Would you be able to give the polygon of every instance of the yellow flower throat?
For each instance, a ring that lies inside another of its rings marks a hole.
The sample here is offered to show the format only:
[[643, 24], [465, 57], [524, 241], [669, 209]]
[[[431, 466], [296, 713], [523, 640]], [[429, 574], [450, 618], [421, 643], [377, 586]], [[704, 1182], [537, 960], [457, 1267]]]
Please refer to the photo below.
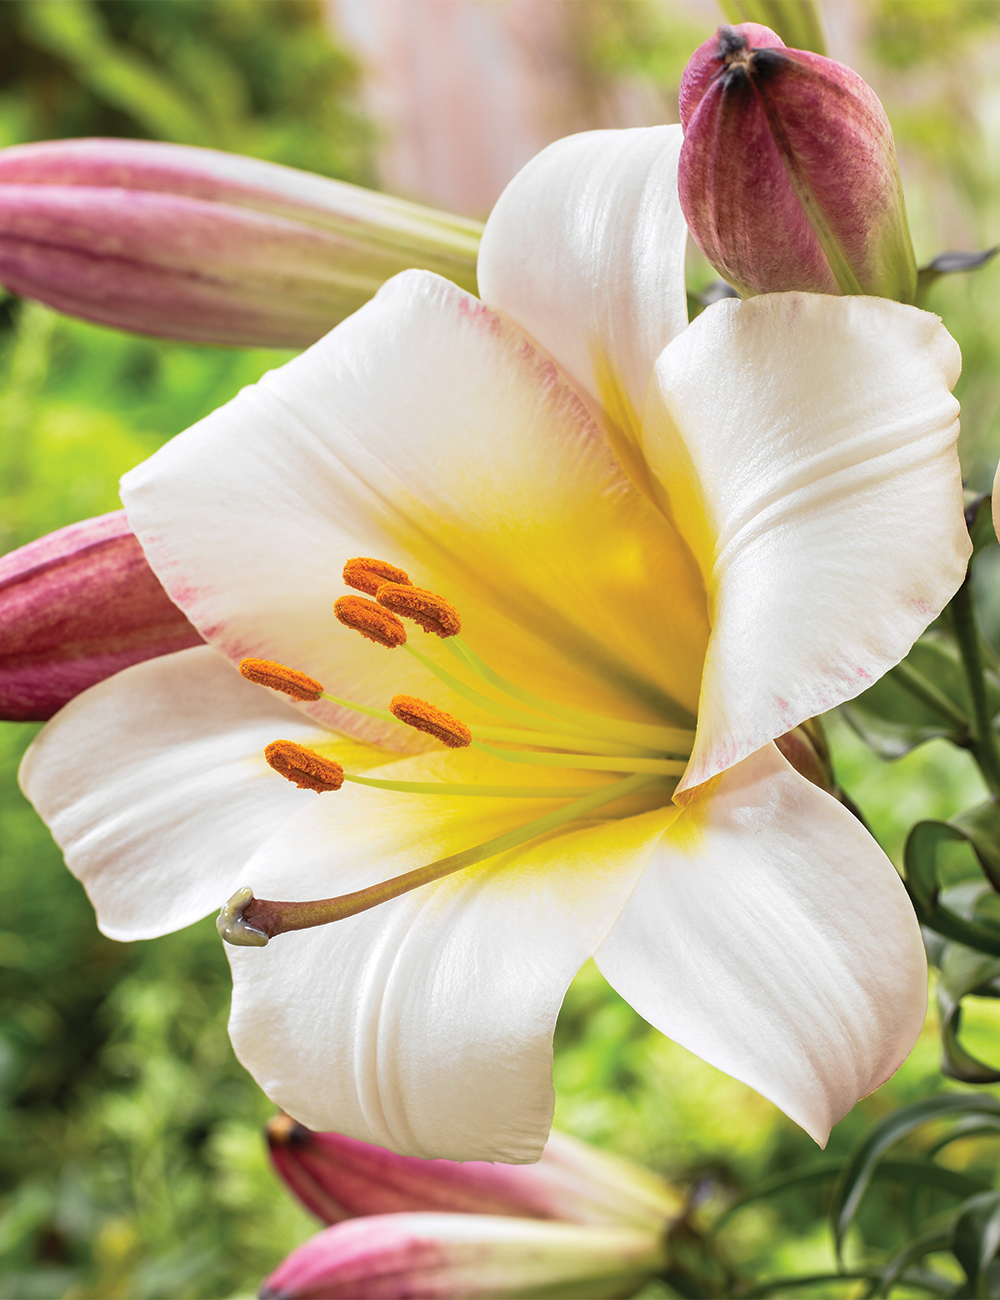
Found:
[[[361, 557], [347, 561], [343, 573], [345, 583], [366, 596], [347, 595], [336, 600], [334, 610], [340, 623], [387, 649], [403, 648], [429, 672], [478, 709], [513, 725], [493, 726], [469, 725], [425, 700], [409, 695], [394, 695], [387, 710], [365, 706], [328, 694], [321, 683], [297, 670], [263, 659], [245, 658], [239, 667], [244, 678], [302, 701], [324, 700], [383, 721], [401, 723], [426, 733], [449, 748], [473, 747], [499, 760], [521, 764], [630, 774], [597, 786], [505, 785], [395, 781], [348, 774], [340, 763], [296, 742], [278, 739], [265, 748], [265, 758], [273, 770], [299, 787], [322, 793], [339, 790], [346, 781], [399, 793], [567, 800], [560, 808], [501, 836], [366, 889], [338, 897], [307, 902], [284, 902], [256, 899], [249, 888], [239, 889], [220, 914], [217, 925], [225, 941], [242, 946], [264, 946], [274, 935], [343, 919], [545, 834], [641, 790], [657, 786], [668, 799], [685, 768], [695, 736], [690, 730], [611, 719], [550, 701], [513, 684], [495, 672], [460, 639], [461, 621], [457, 610], [439, 594], [413, 585], [405, 572], [381, 560]], [[445, 669], [408, 642], [404, 617], [442, 639], [454, 657], [460, 676]]]

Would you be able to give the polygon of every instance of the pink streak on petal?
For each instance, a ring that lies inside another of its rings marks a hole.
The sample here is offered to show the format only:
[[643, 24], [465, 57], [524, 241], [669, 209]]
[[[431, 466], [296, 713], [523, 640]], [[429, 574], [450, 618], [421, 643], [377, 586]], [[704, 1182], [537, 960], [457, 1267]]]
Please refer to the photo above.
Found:
[[61, 529], [0, 558], [0, 718], [17, 721], [46, 720], [77, 694], [116, 672], [142, 660], [201, 644], [202, 638], [168, 597], [149, 567], [138, 542], [129, 529], [122, 510]]

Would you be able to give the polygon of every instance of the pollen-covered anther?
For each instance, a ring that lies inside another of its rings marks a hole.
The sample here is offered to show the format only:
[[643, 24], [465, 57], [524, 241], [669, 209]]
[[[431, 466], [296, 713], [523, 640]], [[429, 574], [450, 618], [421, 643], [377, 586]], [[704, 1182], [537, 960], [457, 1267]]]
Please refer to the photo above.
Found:
[[469, 746], [472, 740], [472, 732], [465, 723], [424, 700], [407, 695], [395, 695], [390, 702], [390, 712], [400, 721], [437, 739], [450, 748], [461, 748]]
[[348, 560], [344, 565], [342, 577], [345, 584], [374, 597], [379, 587], [386, 582], [407, 586], [412, 585], [405, 571], [385, 561], [367, 557], [357, 557]]
[[339, 790], [344, 782], [344, 769], [340, 764], [303, 745], [287, 740], [277, 740], [267, 745], [264, 752], [266, 760], [271, 768], [301, 789], [311, 789], [318, 793]]
[[335, 615], [342, 624], [358, 632], [368, 639], [387, 648], [394, 648], [405, 643], [407, 639], [406, 629], [400, 619], [374, 602], [358, 596], [343, 596], [336, 600], [334, 606]]
[[297, 700], [314, 701], [320, 698], [324, 689], [322, 684], [304, 673], [273, 661], [253, 657], [243, 658], [239, 665], [239, 671], [245, 679], [281, 692]]
[[376, 598], [379, 605], [416, 622], [427, 632], [445, 638], [457, 635], [461, 629], [461, 621], [457, 610], [446, 600], [436, 593], [416, 586], [387, 582], [378, 587]]

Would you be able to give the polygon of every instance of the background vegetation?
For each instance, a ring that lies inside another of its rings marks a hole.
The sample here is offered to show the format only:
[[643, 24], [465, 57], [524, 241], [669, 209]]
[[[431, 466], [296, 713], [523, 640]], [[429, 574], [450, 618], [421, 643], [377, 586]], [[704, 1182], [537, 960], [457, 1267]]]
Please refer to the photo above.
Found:
[[[229, 991], [228, 969], [211, 920], [155, 942], [116, 945], [98, 934], [87, 899], [16, 787], [15, 767], [35, 728], [3, 724], [0, 738], [0, 1300], [58, 1297], [148, 1300], [253, 1295], [262, 1276], [315, 1227], [271, 1175], [259, 1131], [272, 1109], [233, 1057], [225, 1031]], [[375, 133], [354, 105], [355, 71], [308, 0], [10, 0], [0, 7], [0, 145], [58, 136], [112, 134], [212, 145], [368, 183]], [[130, 337], [7, 299], [0, 311], [0, 552], [79, 518], [116, 508], [118, 475], [284, 358], [286, 354], [201, 348]], [[644, 1161], [693, 1188], [692, 1258], [706, 1255], [698, 1232], [735, 1193], [817, 1157], [811, 1142], [764, 1101], [651, 1031], [588, 966], [571, 988], [557, 1038], [558, 1123], [575, 1133]], [[1000, 240], [1000, 100], [988, 77], [1000, 51], [998, 3], [889, 0], [871, 4], [852, 40], [857, 64], [886, 99], [901, 144], [919, 261], [949, 247], [981, 247]], [[897, 861], [906, 829], [918, 816], [947, 816], [984, 795], [970, 761], [937, 740], [892, 765], [879, 763], [841, 721], [830, 722], [838, 774]], [[1000, 268], [940, 282], [931, 300], [963, 345], [964, 464], [973, 487], [988, 489], [1000, 447]], [[621, 0], [587, 9], [577, 55], [596, 78], [633, 78], [669, 99], [692, 44], [710, 34], [713, 19], [684, 8]], [[833, 1259], [822, 1215], [828, 1182], [748, 1204], [720, 1232], [721, 1252], [752, 1277], [824, 1271]], [[842, 1155], [874, 1119], [943, 1087], [933, 1023], [905, 1068], [836, 1129], [829, 1150]], [[909, 1233], [913, 1198], [898, 1188], [879, 1186], [871, 1195], [847, 1248], [849, 1257], [869, 1241], [889, 1250]], [[991, 1004], [978, 998], [966, 1011], [965, 1041], [978, 1055], [1000, 1057]], [[994, 1177], [996, 1147], [981, 1137], [950, 1147], [949, 1166]], [[1000, 630], [991, 588], [998, 565], [988, 560], [979, 580], [992, 629]], [[845, 1294], [842, 1284], [813, 1294]]]

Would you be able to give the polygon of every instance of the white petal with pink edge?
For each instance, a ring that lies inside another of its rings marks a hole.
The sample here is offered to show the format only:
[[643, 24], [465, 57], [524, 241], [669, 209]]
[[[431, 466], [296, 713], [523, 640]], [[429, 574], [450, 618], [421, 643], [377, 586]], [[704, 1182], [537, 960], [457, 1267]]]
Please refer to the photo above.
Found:
[[633, 409], [640, 410], [653, 363], [665, 345], [687, 326], [684, 262], [686, 229], [677, 194], [677, 168], [682, 136], [679, 125], [587, 132], [558, 140], [530, 161], [507, 186], [488, 219], [479, 254], [477, 273], [483, 300], [506, 313], [544, 346], [593, 399], [605, 404], [605, 367], [616, 377]]
[[823, 1146], [831, 1128], [861, 1098], [884, 1082], [906, 1058], [920, 1031], [926, 1008], [926, 964], [919, 928], [899, 876], [872, 838], [844, 806], [795, 773], [771, 744], [721, 776], [692, 802], [669, 831], [595, 960], [608, 980], [647, 1020], [672, 1039], [769, 1098]]
[[643, 416], [644, 449], [669, 504], [704, 573], [713, 623], [700, 698], [698, 738], [681, 790], [697, 785], [805, 720], [857, 695], [898, 661], [960, 586], [970, 551], [957, 455], [958, 405], [950, 393], [960, 371], [959, 348], [935, 316], [888, 300], [788, 293], [715, 304], [660, 356]]
[[[271, 770], [262, 756], [265, 745], [280, 737], [308, 745], [331, 741], [331, 736], [277, 696], [244, 680], [224, 658], [206, 646], [137, 664], [80, 694], [48, 723], [27, 752], [19, 774], [23, 790], [49, 826], [71, 869], [87, 889], [103, 932], [120, 941], [147, 938], [177, 930], [222, 906], [241, 882], [244, 864], [275, 829], [318, 796], [296, 788]], [[356, 765], [371, 764], [371, 751], [352, 741], [342, 742]]]
[[[686, 719], [695, 705], [708, 626], [701, 578], [669, 522], [631, 485], [574, 391], [522, 333], [471, 296], [427, 272], [408, 272], [390, 281], [373, 300], [314, 347], [177, 438], [123, 479], [123, 501], [151, 565], [171, 595], [211, 643], [233, 659], [252, 654], [285, 662], [316, 677], [337, 695], [382, 708], [395, 692], [414, 693], [454, 712], [468, 708], [411, 662], [404, 651], [377, 648], [336, 623], [332, 604], [345, 590], [340, 575], [344, 559], [373, 555], [405, 568], [416, 583], [434, 588], [458, 606], [469, 643], [520, 685], [593, 711], [638, 720]], [[397, 729], [318, 706], [312, 712], [369, 739], [405, 746]], [[452, 661], [435, 637], [416, 632], [421, 648]], [[650, 599], [649, 574], [658, 574], [660, 597]]]
[[[539, 1159], [552, 1120], [552, 1031], [566, 988], [580, 966], [604, 939], [676, 809], [667, 808], [567, 831], [494, 857], [355, 916], [317, 928], [278, 935], [264, 948], [230, 948], [234, 987], [230, 1032], [237, 1054], [271, 1099], [311, 1129], [331, 1129], [409, 1155], [522, 1163]], [[291, 900], [320, 898], [361, 889], [506, 832], [548, 812], [548, 801], [392, 794], [355, 787], [325, 796], [263, 845], [241, 879], [260, 898]], [[465, 756], [429, 755], [393, 765], [392, 777], [403, 780], [470, 776]], [[477, 780], [495, 781], [499, 763], [477, 760]]]

